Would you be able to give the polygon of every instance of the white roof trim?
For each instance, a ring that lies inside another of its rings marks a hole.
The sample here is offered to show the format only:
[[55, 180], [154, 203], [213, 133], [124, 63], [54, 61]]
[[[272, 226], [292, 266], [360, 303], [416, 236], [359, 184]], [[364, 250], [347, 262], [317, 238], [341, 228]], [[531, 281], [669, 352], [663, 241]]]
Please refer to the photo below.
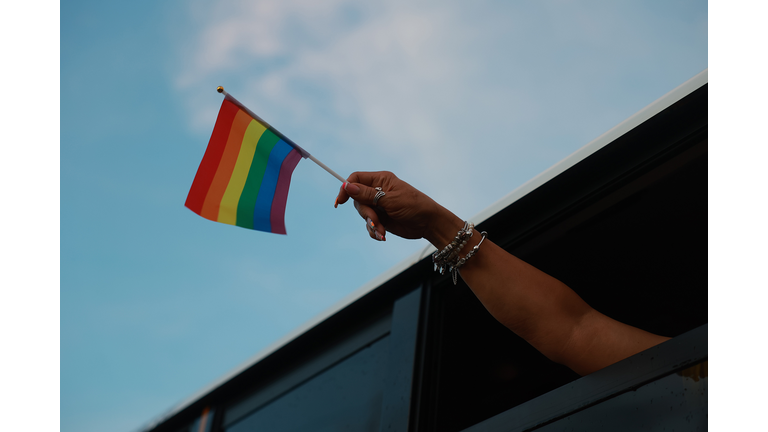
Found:
[[[469, 220], [477, 224], [487, 219], [592, 154], [704, 85], [708, 83], [708, 68], [650, 104], [608, 131], [497, 201]], [[421, 251], [410, 256], [354, 291], [335, 304], [276, 341], [214, 382], [205, 387], [174, 407], [140, 430], [148, 430], [170, 417], [281, 348], [373, 290], [401, 273], [435, 251], [435, 247], [427, 246]]]
[[699, 88], [708, 83], [708, 68], [650, 104], [635, 114], [608, 131], [516, 189], [482, 211], [471, 220], [477, 224], [487, 219], [579, 162], [620, 137]]

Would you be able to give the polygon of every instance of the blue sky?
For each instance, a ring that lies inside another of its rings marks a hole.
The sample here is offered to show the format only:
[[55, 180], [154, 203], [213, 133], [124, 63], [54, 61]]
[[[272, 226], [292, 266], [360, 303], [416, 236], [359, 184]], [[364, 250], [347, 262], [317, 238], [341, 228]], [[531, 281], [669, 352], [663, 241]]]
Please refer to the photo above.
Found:
[[214, 89], [219, 85], [343, 176], [357, 170], [391, 170], [464, 218], [469, 218], [550, 166], [708, 67], [707, 1], [626, 2], [566, 1], [517, 2], [393, 1], [170, 1], [119, 2], [71, 1], [61, 4], [60, 129], [60, 385], [61, 431], [134, 431], [427, 244], [388, 236], [385, 244], [370, 240], [352, 205], [332, 208], [339, 182], [309, 161], [301, 161], [294, 174], [286, 212], [287, 237], [209, 222], [182, 206], [212, 129], [222, 97]]

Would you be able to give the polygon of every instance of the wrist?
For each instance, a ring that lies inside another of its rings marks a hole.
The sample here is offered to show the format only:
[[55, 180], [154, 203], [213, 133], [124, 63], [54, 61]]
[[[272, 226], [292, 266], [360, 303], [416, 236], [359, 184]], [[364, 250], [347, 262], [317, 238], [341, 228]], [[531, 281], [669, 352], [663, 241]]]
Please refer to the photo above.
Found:
[[453, 240], [458, 231], [462, 229], [464, 225], [464, 221], [448, 210], [438, 204], [438, 209], [435, 213], [434, 217], [431, 218], [426, 235], [423, 237], [439, 250], [443, 248]]

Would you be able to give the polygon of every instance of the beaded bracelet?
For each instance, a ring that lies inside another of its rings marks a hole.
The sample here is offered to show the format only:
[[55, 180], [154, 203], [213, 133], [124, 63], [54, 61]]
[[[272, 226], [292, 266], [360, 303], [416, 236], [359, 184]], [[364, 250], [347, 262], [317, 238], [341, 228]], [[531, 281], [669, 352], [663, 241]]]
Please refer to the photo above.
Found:
[[439, 270], [441, 274], [445, 274], [445, 270], [449, 268], [453, 264], [458, 261], [458, 257], [461, 250], [466, 244], [467, 240], [472, 236], [474, 225], [465, 221], [464, 226], [457, 234], [451, 243], [446, 246], [443, 250], [437, 251], [432, 255], [435, 271]]
[[481, 239], [479, 243], [473, 247], [471, 251], [463, 258], [462, 258], [451, 268], [452, 278], [454, 285], [458, 284], [457, 283], [457, 277], [459, 269], [473, 256], [476, 254], [484, 240], [486, 239], [487, 235], [487, 231], [481, 231]]
[[456, 255], [457, 251], [461, 249], [465, 245], [466, 239], [472, 235], [471, 230], [471, 224], [465, 221], [464, 226], [458, 233], [451, 243], [448, 244], [443, 250], [435, 252], [433, 255], [433, 261], [435, 264], [435, 270], [437, 270], [438, 266], [443, 267], [445, 263], [449, 262], [449, 259]]
[[473, 236], [474, 230], [473, 232], [474, 225], [470, 223], [467, 228], [458, 234], [454, 240], [456, 244], [450, 248], [447, 256], [443, 258], [438, 259], [444, 269], [446, 265], [453, 266], [460, 258], [460, 253], [469, 239]]
[[457, 234], [454, 238], [453, 241], [440, 251], [436, 251], [432, 256], [434, 265], [434, 270], [439, 271], [442, 276], [447, 269], [451, 274], [454, 285], [458, 284], [457, 283], [459, 269], [471, 258], [476, 254], [487, 235], [486, 231], [481, 232], [481, 239], [464, 258], [460, 258], [461, 249], [465, 246], [468, 240], [473, 234], [474, 224], [465, 221], [464, 226]]

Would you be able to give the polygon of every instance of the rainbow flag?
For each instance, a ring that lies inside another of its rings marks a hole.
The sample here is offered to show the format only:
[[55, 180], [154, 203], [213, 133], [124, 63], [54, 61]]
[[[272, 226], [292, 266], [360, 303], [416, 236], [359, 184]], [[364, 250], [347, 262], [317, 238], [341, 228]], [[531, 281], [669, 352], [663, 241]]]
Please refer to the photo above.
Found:
[[206, 219], [251, 229], [281, 234], [286, 234], [284, 216], [291, 176], [300, 159], [310, 155], [246, 108], [227, 93], [221, 107], [209, 143], [189, 192], [185, 206]]

